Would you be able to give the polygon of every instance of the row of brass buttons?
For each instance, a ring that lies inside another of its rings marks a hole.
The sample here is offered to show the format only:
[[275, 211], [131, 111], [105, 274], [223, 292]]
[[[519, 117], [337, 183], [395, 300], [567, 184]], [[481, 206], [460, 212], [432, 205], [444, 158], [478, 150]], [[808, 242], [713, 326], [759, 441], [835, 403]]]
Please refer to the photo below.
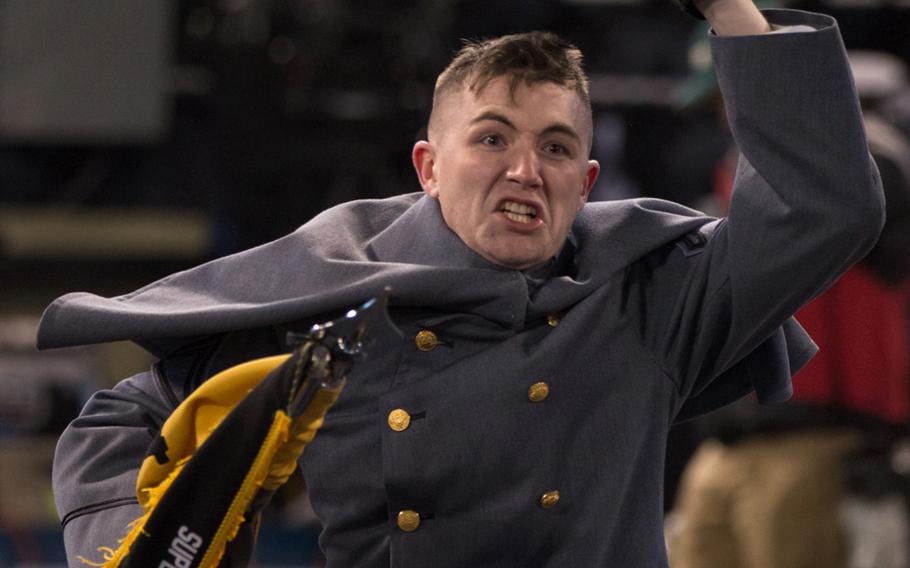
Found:
[[[540, 402], [547, 398], [549, 394], [549, 385], [545, 382], [537, 382], [529, 387], [528, 396], [529, 400], [533, 402]], [[553, 507], [560, 501], [560, 493], [556, 490], [545, 492], [539, 499], [539, 503], [542, 508], [548, 509]], [[560, 324], [562, 317], [562, 313], [554, 312], [547, 315], [547, 324], [551, 327], [556, 327]]]
[[[439, 343], [438, 337], [433, 331], [426, 329], [421, 329], [415, 336], [415, 343], [419, 350], [425, 352], [431, 351], [437, 347]], [[546, 319], [549, 326], [554, 327], [558, 326], [562, 318], [562, 313], [554, 312], [547, 315]]]
[[[411, 417], [408, 412], [400, 408], [396, 408], [389, 413], [387, 417], [387, 422], [390, 428], [396, 432], [401, 432], [407, 429], [411, 422]], [[537, 382], [530, 386], [528, 390], [528, 399], [532, 402], [540, 402], [548, 397], [550, 390], [547, 382]]]
[[[420, 526], [421, 520], [419, 513], [410, 509], [400, 510], [397, 516], [396, 523], [400, 530], [404, 532], [414, 532]], [[553, 508], [559, 502], [560, 498], [559, 491], [547, 491], [539, 498], [538, 502], [541, 507], [545, 509]]]
[[[397, 525], [403, 532], [413, 532], [420, 526], [420, 514], [413, 510], [406, 509], [399, 512], [397, 518]], [[439, 342], [438, 337], [435, 333], [424, 328], [415, 335], [415, 344], [420, 351], [427, 352], [431, 351], [437, 347]], [[399, 408], [391, 411], [388, 416], [388, 424], [393, 431], [400, 432], [406, 430], [410, 424], [411, 416], [404, 410]], [[545, 382], [536, 382], [528, 389], [528, 399], [533, 402], [543, 401], [549, 394], [549, 385]], [[539, 499], [539, 505], [544, 508], [552, 508], [558, 503], [560, 496], [558, 491], [550, 491], [543, 494]], [[549, 326], [556, 327], [560, 322], [562, 314], [552, 313], [547, 316], [547, 322]]]

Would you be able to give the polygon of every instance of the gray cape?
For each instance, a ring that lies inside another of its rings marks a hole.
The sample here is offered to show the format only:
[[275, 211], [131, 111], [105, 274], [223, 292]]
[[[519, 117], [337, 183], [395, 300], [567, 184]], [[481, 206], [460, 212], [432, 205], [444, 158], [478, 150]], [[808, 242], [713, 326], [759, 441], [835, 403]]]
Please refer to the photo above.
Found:
[[[717, 221], [685, 207], [661, 200], [646, 199], [588, 204], [577, 217], [568, 246], [573, 249], [573, 275], [556, 278], [531, 297], [514, 291], [516, 271], [496, 267], [466, 247], [443, 222], [436, 203], [418, 192], [385, 200], [356, 201], [330, 209], [282, 239], [163, 278], [134, 292], [110, 299], [79, 291], [58, 298], [46, 310], [37, 336], [40, 349], [131, 339], [161, 358], [200, 336], [290, 322], [353, 306], [392, 287], [391, 305], [474, 313], [511, 329], [521, 329], [526, 322], [553, 312], [565, 312], [617, 273], [648, 254]], [[684, 419], [724, 405], [754, 389], [761, 403], [783, 402], [792, 394], [791, 377], [818, 349], [792, 318], [749, 356], [722, 374], [709, 392], [691, 398], [679, 416]]]

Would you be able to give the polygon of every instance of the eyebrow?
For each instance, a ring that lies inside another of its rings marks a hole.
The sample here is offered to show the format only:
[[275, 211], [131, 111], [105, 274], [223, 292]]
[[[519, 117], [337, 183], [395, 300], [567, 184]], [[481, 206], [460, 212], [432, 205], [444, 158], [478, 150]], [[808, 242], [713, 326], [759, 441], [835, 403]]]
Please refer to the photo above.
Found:
[[[472, 125], [487, 120], [489, 120], [501, 123], [510, 128], [516, 129], [514, 123], [502, 114], [491, 111], [485, 111], [470, 121]], [[546, 134], [561, 133], [569, 136], [581, 144], [581, 138], [574, 129], [567, 125], [562, 123], [554, 123], [543, 130], [541, 134], [546, 135]]]

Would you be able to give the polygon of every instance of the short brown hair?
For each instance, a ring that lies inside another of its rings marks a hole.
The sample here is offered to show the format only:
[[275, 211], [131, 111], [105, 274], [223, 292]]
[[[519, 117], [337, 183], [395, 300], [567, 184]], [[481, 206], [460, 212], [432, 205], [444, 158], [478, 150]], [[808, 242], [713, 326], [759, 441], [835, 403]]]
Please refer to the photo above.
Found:
[[551, 82], [576, 92], [590, 112], [590, 101], [588, 79], [582, 67], [583, 55], [578, 48], [551, 32], [534, 31], [478, 41], [467, 40], [444, 71], [437, 78], [434, 93], [434, 111], [441, 94], [451, 90], [466, 87], [472, 92], [478, 93], [492, 80], [498, 77], [507, 76], [511, 78], [510, 89], [513, 94], [521, 83], [529, 85], [541, 82]]
[[531, 84], [548, 81], [575, 90], [586, 104], [590, 104], [587, 79], [582, 66], [582, 54], [579, 49], [551, 32], [534, 31], [528, 33], [508, 35], [493, 39], [474, 41], [467, 40], [448, 66], [438, 77], [435, 88], [436, 94], [454, 87], [466, 86], [475, 93], [482, 90], [490, 80], [502, 76], [511, 76], [513, 91], [519, 83]]

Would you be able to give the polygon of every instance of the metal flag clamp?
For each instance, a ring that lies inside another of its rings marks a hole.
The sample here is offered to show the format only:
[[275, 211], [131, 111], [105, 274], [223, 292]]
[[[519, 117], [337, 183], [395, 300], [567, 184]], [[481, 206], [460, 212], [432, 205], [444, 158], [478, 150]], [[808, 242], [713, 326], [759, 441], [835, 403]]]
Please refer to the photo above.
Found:
[[387, 317], [389, 289], [386, 289], [380, 296], [369, 299], [357, 308], [350, 309], [342, 317], [320, 324], [313, 325], [306, 333], [288, 332], [287, 343], [295, 346], [295, 350], [309, 351], [308, 357], [301, 357], [298, 361], [291, 393], [291, 398], [288, 409], [289, 416], [298, 416], [307, 405], [315, 390], [322, 389], [339, 392], [344, 386], [347, 374], [353, 362], [366, 357], [367, 351], [364, 340], [364, 336], [367, 330], [379, 317]]

